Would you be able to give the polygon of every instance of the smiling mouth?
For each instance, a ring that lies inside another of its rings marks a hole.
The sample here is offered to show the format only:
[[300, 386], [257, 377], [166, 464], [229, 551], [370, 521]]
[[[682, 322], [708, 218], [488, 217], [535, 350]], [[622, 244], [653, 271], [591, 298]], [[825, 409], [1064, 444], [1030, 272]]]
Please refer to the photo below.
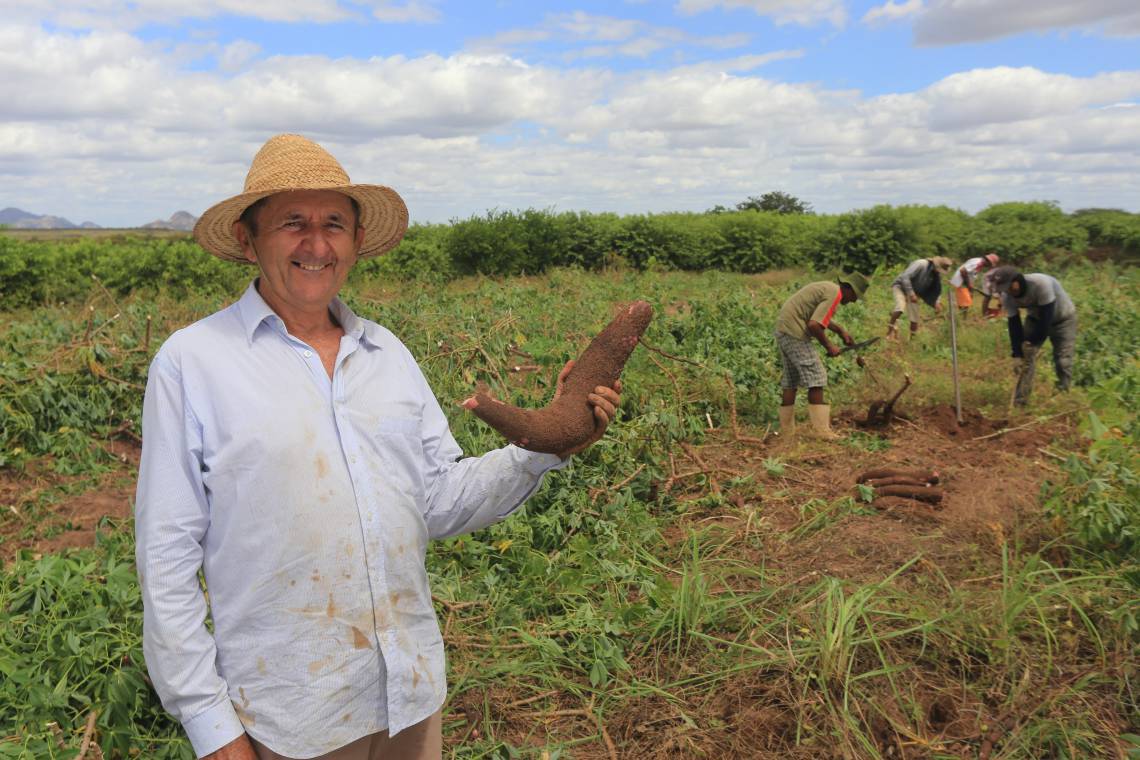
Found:
[[314, 272], [318, 272], [332, 265], [331, 264], [309, 265], [294, 261], [293, 264], [305, 271]]

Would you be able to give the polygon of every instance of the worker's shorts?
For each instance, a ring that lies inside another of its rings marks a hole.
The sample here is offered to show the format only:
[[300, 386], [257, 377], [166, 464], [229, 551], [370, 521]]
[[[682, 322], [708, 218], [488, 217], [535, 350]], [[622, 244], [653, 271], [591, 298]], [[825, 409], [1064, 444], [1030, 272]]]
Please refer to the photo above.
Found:
[[799, 339], [777, 331], [775, 335], [782, 365], [781, 388], [785, 389], [827, 387], [827, 374], [819, 354], [808, 340]]
[[906, 312], [910, 322], [917, 324], [920, 320], [919, 303], [911, 303], [903, 290], [898, 286], [892, 286], [892, 291], [894, 299], [894, 312]]
[[970, 288], [966, 287], [958, 287], [956, 290], [956, 303], [959, 308], [966, 309], [973, 305], [972, 296]]

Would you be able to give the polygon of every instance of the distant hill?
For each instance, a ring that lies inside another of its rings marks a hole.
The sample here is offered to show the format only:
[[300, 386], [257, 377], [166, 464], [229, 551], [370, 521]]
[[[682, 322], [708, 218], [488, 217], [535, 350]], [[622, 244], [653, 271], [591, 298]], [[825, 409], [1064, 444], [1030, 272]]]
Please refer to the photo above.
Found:
[[171, 216], [169, 220], [157, 220], [141, 226], [145, 229], [164, 229], [186, 231], [192, 231], [197, 219], [197, 217], [185, 211], [178, 211]]
[[19, 229], [64, 229], [87, 228], [96, 229], [101, 227], [91, 222], [84, 222], [80, 224], [76, 224], [65, 218], [51, 215], [39, 215], [30, 213], [14, 207], [10, 207], [0, 210], [0, 224]]

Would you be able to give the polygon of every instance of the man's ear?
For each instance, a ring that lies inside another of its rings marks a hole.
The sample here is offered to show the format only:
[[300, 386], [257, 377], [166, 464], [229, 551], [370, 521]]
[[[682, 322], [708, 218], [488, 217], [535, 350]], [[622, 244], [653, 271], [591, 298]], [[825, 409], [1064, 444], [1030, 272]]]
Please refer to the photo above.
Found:
[[232, 233], [237, 241], [241, 250], [243, 256], [249, 261], [256, 264], [257, 260], [255, 250], [251, 242], [249, 232], [244, 223], [239, 220], [234, 222], [232, 226]]
[[358, 258], [359, 256], [359, 252], [363, 244], [365, 236], [365, 231], [364, 226], [358, 225], [356, 230], [355, 241], [355, 247]]

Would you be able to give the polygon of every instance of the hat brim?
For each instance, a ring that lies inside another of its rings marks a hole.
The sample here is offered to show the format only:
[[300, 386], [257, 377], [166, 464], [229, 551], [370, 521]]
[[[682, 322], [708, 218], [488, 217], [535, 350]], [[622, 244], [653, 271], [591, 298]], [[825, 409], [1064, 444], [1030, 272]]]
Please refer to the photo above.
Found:
[[[386, 186], [362, 184], [317, 188], [336, 191], [356, 200], [360, 208], [359, 224], [366, 231], [358, 257], [367, 258], [383, 254], [396, 246], [405, 234], [408, 224], [408, 211], [405, 203], [396, 191]], [[281, 192], [290, 192], [290, 188], [244, 193], [219, 202], [205, 211], [198, 220], [193, 231], [194, 238], [207, 252], [226, 260], [249, 264], [233, 234], [233, 225], [250, 206], [262, 199]], [[298, 190], [309, 190], [315, 188], [294, 188]]]

